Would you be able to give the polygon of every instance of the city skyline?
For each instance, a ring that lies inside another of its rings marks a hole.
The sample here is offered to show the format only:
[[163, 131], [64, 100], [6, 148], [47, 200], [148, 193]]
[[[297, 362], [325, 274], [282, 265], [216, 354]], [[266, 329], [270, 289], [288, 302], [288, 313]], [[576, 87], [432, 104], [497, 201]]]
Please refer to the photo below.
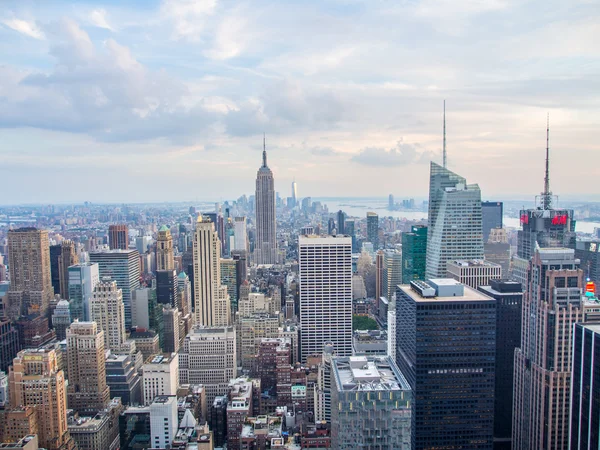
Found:
[[[543, 4], [544, 15], [536, 15], [542, 4], [504, 1], [391, 4], [357, 1], [332, 1], [309, 5], [300, 3], [236, 2], [168, 0], [122, 4], [113, 1], [77, 3], [56, 1], [34, 8], [31, 3], [8, 1], [0, 18], [0, 48], [3, 106], [0, 110], [0, 148], [9, 183], [21, 186], [13, 195], [14, 203], [63, 201], [130, 202], [170, 200], [170, 191], [149, 183], [146, 190], [126, 189], [159, 175], [176, 190], [204, 198], [226, 174], [230, 180], [218, 194], [230, 198], [251, 190], [263, 132], [267, 134], [271, 167], [277, 175], [276, 190], [287, 195], [294, 177], [298, 183], [300, 197], [318, 195], [384, 195], [395, 190], [413, 198], [426, 193], [427, 162], [441, 162], [443, 99], [447, 100], [448, 168], [473, 180], [481, 167], [488, 167], [481, 188], [487, 198], [518, 195], [528, 199], [542, 190], [545, 119], [549, 112], [553, 191], [567, 196], [587, 193], [580, 180], [600, 175], [594, 126], [598, 121], [596, 83], [600, 53], [591, 43], [599, 39], [597, 27], [598, 11], [591, 2]], [[65, 191], [52, 179], [66, 173], [77, 189]], [[106, 175], [123, 182], [106, 185]], [[365, 180], [358, 186], [351, 179]]]

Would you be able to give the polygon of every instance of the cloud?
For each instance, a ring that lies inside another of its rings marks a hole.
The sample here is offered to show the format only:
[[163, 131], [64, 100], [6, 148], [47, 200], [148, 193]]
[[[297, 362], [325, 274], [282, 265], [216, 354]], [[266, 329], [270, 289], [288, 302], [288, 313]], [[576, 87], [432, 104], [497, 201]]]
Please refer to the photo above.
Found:
[[90, 13], [89, 18], [92, 24], [97, 27], [106, 29], [111, 31], [115, 31], [108, 21], [107, 14], [106, 10], [102, 9], [95, 9]]
[[330, 147], [312, 147], [314, 148], [310, 149], [310, 153], [316, 156], [334, 156], [339, 154], [339, 152]]
[[192, 41], [196, 41], [200, 40], [202, 32], [204, 31], [208, 17], [214, 14], [217, 4], [217, 0], [164, 0], [161, 6], [161, 15], [171, 22], [173, 27], [172, 37], [177, 40], [184, 39]]
[[429, 151], [420, 149], [420, 144], [413, 145], [405, 143], [400, 140], [395, 147], [388, 149], [371, 147], [362, 150], [351, 158], [351, 161], [367, 166], [380, 167], [391, 167], [402, 166], [412, 164], [419, 164], [426, 163], [435, 157], [434, 153]]
[[12, 19], [7, 19], [0, 21], [2, 23], [6, 26], [14, 30], [33, 38], [41, 40], [45, 38], [44, 34], [38, 27], [34, 22], [14, 18]]
[[214, 41], [214, 46], [210, 49], [204, 52], [204, 55], [211, 59], [222, 60], [226, 60], [238, 56], [246, 46], [248, 41], [248, 31], [245, 29], [246, 21], [243, 17], [236, 15], [228, 16], [218, 25]]

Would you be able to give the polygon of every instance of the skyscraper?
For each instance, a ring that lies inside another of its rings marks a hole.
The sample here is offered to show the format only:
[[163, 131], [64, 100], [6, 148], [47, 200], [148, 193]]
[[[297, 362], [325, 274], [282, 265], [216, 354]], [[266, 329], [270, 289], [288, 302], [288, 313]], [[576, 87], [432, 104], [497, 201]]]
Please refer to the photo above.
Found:
[[583, 271], [578, 268], [580, 262], [574, 258], [574, 249], [558, 248], [538, 248], [529, 262], [528, 275], [523, 297], [521, 346], [515, 353], [513, 421], [512, 433], [514, 450], [531, 450], [543, 448], [569, 448], [569, 405], [571, 382], [573, 324], [585, 321], [590, 308], [596, 309], [600, 306], [595, 302], [588, 303], [582, 295], [583, 281]]
[[240, 217], [234, 217], [234, 245], [233, 250], [239, 251], [243, 251], [247, 252], [248, 250], [246, 222], [246, 216]]
[[231, 258], [220, 258], [221, 284], [227, 286], [227, 290], [230, 300], [230, 305], [232, 313], [237, 311], [238, 300], [237, 293], [239, 289], [237, 284], [239, 279], [237, 271], [238, 265], [238, 261]]
[[8, 253], [10, 280], [10, 287], [8, 293], [8, 317], [13, 320], [20, 316], [35, 313], [45, 315], [50, 302], [54, 296], [54, 292], [51, 281], [48, 231], [34, 228], [20, 228], [8, 231]]
[[323, 237], [311, 235], [299, 237], [300, 314], [301, 330], [301, 361], [305, 361], [308, 355], [322, 352], [325, 342], [332, 342], [339, 356], [350, 356], [352, 352], [352, 269], [351, 238], [341, 236], [331, 236]]
[[76, 250], [74, 242], [69, 240], [64, 240], [61, 244], [61, 252], [58, 258], [59, 282], [60, 288], [59, 292], [62, 298], [69, 300], [69, 292], [68, 288], [69, 282], [69, 267], [79, 263], [79, 259]]
[[481, 199], [481, 193], [478, 185], [474, 184], [468, 185], [464, 178], [431, 161], [430, 178], [426, 273], [427, 278], [446, 278], [446, 262], [455, 259], [483, 259], [484, 254], [483, 249]]
[[345, 225], [346, 214], [341, 210], [339, 210], [337, 214], [337, 233], [340, 234], [346, 234], [346, 230]]
[[395, 294], [396, 286], [402, 283], [402, 252], [395, 249], [386, 249], [384, 252], [384, 258], [382, 295], [391, 300], [393, 295]]
[[68, 280], [68, 286], [70, 302], [71, 317], [73, 320], [77, 319], [81, 321], [85, 321], [89, 320], [89, 302], [96, 285], [100, 282], [99, 267], [98, 263], [85, 263], [72, 266], [68, 268], [69, 277]]
[[352, 253], [354, 253], [358, 252], [358, 248], [355, 231], [355, 220], [353, 219], [345, 219], [344, 224], [344, 230], [346, 235], [351, 237], [352, 241]]
[[106, 383], [104, 332], [98, 328], [96, 322], [83, 322], [76, 321], [66, 331], [67, 345], [68, 387], [67, 391], [69, 408], [73, 409], [83, 415], [94, 415], [106, 407], [110, 398], [110, 390]]
[[427, 227], [421, 225], [411, 226], [411, 232], [402, 234], [402, 282], [407, 284], [414, 280], [424, 280], [426, 275], [427, 231]]
[[255, 262], [258, 264], [277, 264], [276, 216], [274, 182], [273, 174], [267, 163], [266, 147], [263, 147], [263, 163], [257, 172], [255, 202], [256, 200], [256, 229]]
[[397, 349], [396, 356], [398, 366], [407, 379], [415, 395], [412, 410], [413, 450], [420, 450], [436, 448], [459, 449], [491, 449], [493, 438], [494, 384], [496, 333], [496, 303], [494, 299], [450, 279], [435, 279], [426, 281], [417, 280], [398, 287], [396, 295], [396, 337]]
[[108, 278], [104, 278], [96, 287], [92, 295], [90, 302], [90, 319], [95, 322], [104, 333], [105, 348], [112, 350], [120, 350], [126, 338], [123, 297], [122, 290], [117, 287], [117, 282]]
[[179, 309], [180, 303], [179, 288], [177, 274], [174, 269], [168, 270], [156, 270], [156, 284], [157, 302], [163, 306], [168, 305]]
[[39, 446], [51, 450], [70, 450], [76, 447], [68, 431], [67, 418], [67, 403], [66, 386], [64, 372], [59, 368], [57, 356], [55, 349], [27, 349], [18, 353], [9, 372], [9, 396], [11, 408], [34, 406], [38, 425]]
[[379, 249], [379, 240], [378, 236], [379, 230], [379, 218], [377, 214], [373, 212], [367, 212], [367, 236], [368, 242], [371, 242], [375, 251]]
[[98, 264], [100, 278], [109, 277], [117, 283], [117, 287], [122, 290], [124, 307], [125, 307], [125, 327], [131, 328], [131, 302], [132, 292], [139, 287], [140, 281], [140, 258], [137, 250], [113, 250], [105, 252], [90, 252], [90, 262]]
[[69, 302], [66, 300], [60, 300], [57, 304], [53, 312], [52, 317], [52, 327], [55, 331], [57, 340], [61, 341], [66, 339], [66, 332], [68, 328], [72, 322], [70, 311]]
[[173, 241], [170, 230], [163, 224], [158, 233], [156, 251], [156, 267], [157, 271], [162, 270], [168, 270], [173, 271], [175, 268], [173, 250]]
[[295, 180], [295, 178], [291, 186], [291, 196], [293, 203], [292, 207], [294, 207], [298, 205], [297, 188], [297, 184]]
[[488, 240], [489, 236], [492, 229], [501, 228], [503, 227], [503, 202], [494, 202], [486, 201], [482, 203], [482, 224], [483, 240], [485, 244]]
[[221, 246], [212, 222], [205, 220], [199, 215], [194, 236], [193, 249], [193, 257], [195, 316], [195, 323], [199, 326], [227, 326], [230, 322], [230, 308], [227, 287], [221, 284]]
[[126, 224], [116, 224], [109, 226], [109, 248], [112, 250], [127, 250], [129, 243], [128, 228]]

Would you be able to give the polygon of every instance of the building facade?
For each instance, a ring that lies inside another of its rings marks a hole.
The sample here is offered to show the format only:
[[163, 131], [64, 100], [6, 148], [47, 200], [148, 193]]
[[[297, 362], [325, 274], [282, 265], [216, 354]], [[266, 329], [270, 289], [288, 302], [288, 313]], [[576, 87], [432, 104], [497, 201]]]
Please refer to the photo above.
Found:
[[367, 224], [367, 240], [373, 244], [373, 248], [375, 251], [379, 249], [379, 217], [376, 213], [372, 212], [367, 212], [366, 218]]
[[156, 270], [172, 271], [175, 270], [173, 246], [173, 239], [170, 230], [164, 225], [159, 229], [156, 245]]
[[109, 240], [109, 248], [112, 250], [128, 250], [129, 241], [128, 228], [126, 224], [116, 224], [114, 225], [110, 225], [108, 230]]
[[491, 280], [497, 280], [502, 278], [502, 269], [500, 265], [484, 260], [453, 260], [447, 262], [447, 276], [475, 289], [481, 286], [489, 285]]
[[99, 265], [96, 263], [86, 263], [74, 265], [68, 268], [68, 288], [69, 292], [71, 316], [73, 320], [77, 319], [81, 321], [89, 320], [90, 314], [89, 305], [92, 294], [96, 286], [100, 281]]
[[[402, 234], [402, 283], [407, 284], [414, 280], [424, 280], [426, 275], [427, 233], [428, 235], [427, 227], [420, 225], [413, 225], [410, 232]], [[395, 286], [393, 286], [393, 293], [395, 293]]]
[[483, 239], [485, 244], [487, 242], [490, 235], [492, 229], [497, 229], [503, 227], [503, 203], [499, 202], [483, 201], [482, 204], [482, 223]]
[[115, 351], [120, 351], [126, 339], [125, 317], [122, 290], [118, 288], [116, 281], [104, 278], [96, 287], [92, 295], [90, 305], [90, 317], [104, 333], [103, 335], [105, 348]]
[[266, 149], [264, 149], [262, 165], [257, 172], [255, 197], [256, 227], [256, 238], [254, 251], [256, 264], [273, 264], [277, 263], [276, 211], [274, 183], [273, 173], [267, 164], [267, 158]]

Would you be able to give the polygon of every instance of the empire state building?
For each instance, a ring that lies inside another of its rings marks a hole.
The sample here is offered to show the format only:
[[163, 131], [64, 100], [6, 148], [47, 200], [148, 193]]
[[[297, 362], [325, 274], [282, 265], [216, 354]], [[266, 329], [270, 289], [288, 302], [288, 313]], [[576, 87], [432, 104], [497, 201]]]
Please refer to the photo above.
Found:
[[256, 225], [255, 260], [256, 264], [277, 264], [276, 218], [274, 182], [273, 174], [267, 163], [266, 147], [263, 142], [263, 162], [257, 173], [255, 198], [256, 212]]

